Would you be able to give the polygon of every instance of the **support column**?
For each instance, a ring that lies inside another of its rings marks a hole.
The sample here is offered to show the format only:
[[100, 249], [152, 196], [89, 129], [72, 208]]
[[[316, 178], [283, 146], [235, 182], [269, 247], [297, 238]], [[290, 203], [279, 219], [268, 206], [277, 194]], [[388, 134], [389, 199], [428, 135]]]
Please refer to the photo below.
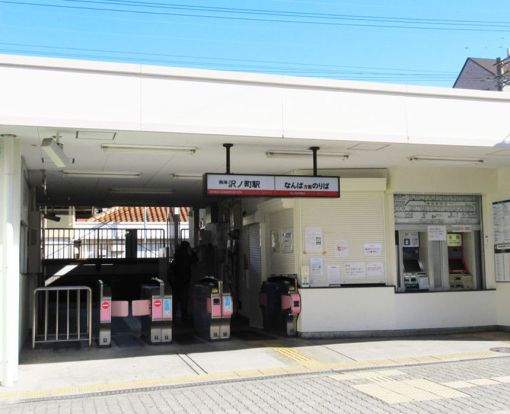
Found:
[[0, 137], [0, 385], [5, 386], [11, 385], [17, 380], [19, 356], [19, 332], [20, 326], [19, 313], [19, 287], [20, 281], [19, 262], [21, 192], [21, 156], [18, 138], [8, 137]]

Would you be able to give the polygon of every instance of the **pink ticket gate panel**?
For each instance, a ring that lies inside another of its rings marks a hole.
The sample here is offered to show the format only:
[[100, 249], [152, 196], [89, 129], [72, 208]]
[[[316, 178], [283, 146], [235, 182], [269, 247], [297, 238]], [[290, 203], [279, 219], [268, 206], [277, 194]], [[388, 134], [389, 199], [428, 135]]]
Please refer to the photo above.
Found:
[[301, 311], [301, 299], [297, 287], [297, 277], [294, 275], [272, 275], [269, 279], [262, 284], [260, 295], [260, 305], [262, 313], [264, 329], [277, 332], [283, 333], [289, 336], [297, 334], [297, 319]]
[[159, 279], [153, 277], [151, 284], [145, 284], [141, 286], [141, 299], [129, 301], [118, 301], [112, 300], [112, 294], [110, 288], [101, 281], [99, 281], [100, 290], [98, 307], [99, 331], [98, 340], [99, 346], [111, 346], [111, 326], [112, 318], [117, 317], [128, 318], [131, 304], [131, 316], [142, 318], [142, 331], [145, 338], [149, 343], [168, 343], [172, 341], [172, 296], [165, 289], [164, 283]]
[[111, 345], [111, 327], [112, 307], [112, 303], [111, 292], [108, 286], [106, 286], [99, 280], [99, 309], [98, 344], [101, 347], [107, 347]]
[[193, 288], [193, 323], [196, 333], [203, 338], [210, 340], [230, 339], [230, 321], [233, 311], [233, 303], [230, 293], [224, 292], [222, 282], [211, 276], [201, 279]]
[[[150, 344], [165, 343], [170, 343], [172, 340], [172, 321], [173, 317], [172, 310], [172, 295], [166, 294], [162, 286], [156, 286], [152, 284], [142, 285], [141, 294], [145, 302], [140, 301], [137, 305], [137, 311], [144, 312], [147, 306], [150, 308], [148, 314], [142, 315], [142, 331], [145, 338]], [[133, 314], [135, 314], [135, 307], [133, 302]]]

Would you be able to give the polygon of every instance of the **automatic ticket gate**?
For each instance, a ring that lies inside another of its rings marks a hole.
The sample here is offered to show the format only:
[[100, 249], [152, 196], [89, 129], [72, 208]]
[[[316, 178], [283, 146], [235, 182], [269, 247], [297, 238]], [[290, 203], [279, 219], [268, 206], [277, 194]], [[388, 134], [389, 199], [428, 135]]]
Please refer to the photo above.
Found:
[[[172, 294], [165, 291], [165, 285], [163, 281], [157, 278], [153, 278], [151, 282], [141, 285], [141, 299], [131, 301], [131, 315], [135, 317], [142, 317], [142, 334], [148, 343], [152, 344], [159, 343], [168, 343], [172, 341]], [[99, 346], [111, 346], [111, 337], [112, 317], [129, 317], [129, 301], [113, 301], [110, 288], [101, 281], [99, 281], [99, 309], [98, 342]]]
[[193, 286], [193, 322], [194, 328], [198, 336], [209, 340], [230, 339], [230, 324], [233, 311], [233, 304], [231, 294], [223, 291], [223, 283], [211, 275], [202, 279]]
[[262, 312], [264, 330], [279, 332], [291, 336], [297, 334], [297, 318], [301, 311], [301, 299], [297, 287], [297, 278], [293, 275], [274, 275], [269, 277], [267, 281], [262, 284], [259, 299]]

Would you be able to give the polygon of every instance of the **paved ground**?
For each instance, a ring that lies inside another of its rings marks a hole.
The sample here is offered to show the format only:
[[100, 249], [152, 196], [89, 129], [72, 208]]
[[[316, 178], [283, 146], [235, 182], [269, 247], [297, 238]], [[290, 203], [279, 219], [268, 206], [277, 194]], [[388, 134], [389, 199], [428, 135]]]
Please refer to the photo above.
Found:
[[238, 331], [230, 341], [208, 342], [185, 336], [177, 337], [173, 344], [162, 346], [146, 346], [136, 338], [117, 335], [112, 347], [107, 349], [55, 346], [26, 350], [22, 353], [19, 381], [12, 387], [0, 387], [0, 413], [50, 413], [67, 412], [71, 413], [218, 412], [348, 412], [486, 413], [510, 411], [510, 354], [495, 350], [510, 351], [510, 333], [495, 332], [381, 339], [319, 340], [273, 337], [257, 331]]
[[0, 405], [0, 413], [74, 413], [209, 413], [237, 412], [250, 413], [274, 412], [283, 413], [422, 413], [426, 414], [437, 413], [510, 413], [510, 356], [501, 358], [439, 363], [381, 369], [357, 370], [339, 373], [334, 371], [306, 374], [178, 386], [103, 394]]

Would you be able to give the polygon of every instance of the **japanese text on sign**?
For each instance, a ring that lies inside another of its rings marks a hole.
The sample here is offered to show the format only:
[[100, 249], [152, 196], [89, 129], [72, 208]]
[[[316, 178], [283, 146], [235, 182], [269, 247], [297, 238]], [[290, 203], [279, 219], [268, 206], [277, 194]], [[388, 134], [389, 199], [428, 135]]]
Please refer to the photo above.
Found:
[[206, 195], [217, 196], [261, 196], [284, 197], [340, 197], [339, 182], [339, 177], [312, 177], [308, 176], [304, 177], [292, 176], [264, 176], [244, 175], [222, 174], [205, 174], [204, 186]]

